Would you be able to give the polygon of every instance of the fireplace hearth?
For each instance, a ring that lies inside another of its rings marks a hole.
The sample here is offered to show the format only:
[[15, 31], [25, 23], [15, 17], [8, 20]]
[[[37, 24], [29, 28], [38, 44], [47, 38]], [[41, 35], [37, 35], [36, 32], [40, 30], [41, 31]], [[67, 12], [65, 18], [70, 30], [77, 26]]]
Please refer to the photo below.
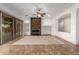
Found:
[[34, 35], [41, 35], [41, 34], [40, 30], [32, 30], [31, 34]]

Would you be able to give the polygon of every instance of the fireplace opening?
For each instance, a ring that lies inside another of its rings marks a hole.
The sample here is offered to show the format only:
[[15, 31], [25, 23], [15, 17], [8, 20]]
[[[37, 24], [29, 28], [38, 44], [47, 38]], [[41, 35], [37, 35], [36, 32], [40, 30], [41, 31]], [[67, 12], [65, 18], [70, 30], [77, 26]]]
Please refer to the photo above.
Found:
[[32, 30], [31, 34], [34, 35], [41, 35], [41, 34], [40, 30]]

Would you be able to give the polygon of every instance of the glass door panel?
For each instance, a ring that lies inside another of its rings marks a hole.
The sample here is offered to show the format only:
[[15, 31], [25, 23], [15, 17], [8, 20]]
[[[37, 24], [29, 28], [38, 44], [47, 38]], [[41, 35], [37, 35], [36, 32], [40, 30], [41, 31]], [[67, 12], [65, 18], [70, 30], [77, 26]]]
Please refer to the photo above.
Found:
[[1, 11], [0, 14], [0, 45], [1, 43], [1, 24], [2, 22], [1, 19], [2, 21], [1, 16]]
[[16, 20], [16, 37], [20, 37], [20, 21], [18, 20]]
[[13, 36], [13, 23], [12, 18], [7, 17], [3, 16], [2, 25], [2, 43], [4, 43], [8, 41], [12, 40]]

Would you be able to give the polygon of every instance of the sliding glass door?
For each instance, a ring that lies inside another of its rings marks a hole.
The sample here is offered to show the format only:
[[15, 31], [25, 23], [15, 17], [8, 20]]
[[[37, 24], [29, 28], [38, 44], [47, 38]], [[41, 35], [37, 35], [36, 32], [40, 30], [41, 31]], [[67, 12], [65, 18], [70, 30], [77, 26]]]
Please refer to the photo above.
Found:
[[23, 21], [22, 21], [18, 19], [14, 19], [14, 37], [17, 38], [23, 35]]
[[4, 43], [13, 39], [13, 20], [12, 19], [14, 18], [6, 16], [3, 15], [2, 18], [2, 43]]
[[20, 36], [23, 36], [23, 21], [20, 20]]
[[23, 21], [14, 17], [11, 16], [5, 13], [1, 12], [0, 13], [0, 44], [2, 44], [17, 38], [20, 37], [22, 37], [23, 33]]
[[20, 37], [20, 24], [19, 20], [16, 19], [16, 37]]
[[1, 18], [2, 14], [0, 13], [0, 45], [1, 43], [1, 30], [2, 28], [1, 29], [2, 17]]

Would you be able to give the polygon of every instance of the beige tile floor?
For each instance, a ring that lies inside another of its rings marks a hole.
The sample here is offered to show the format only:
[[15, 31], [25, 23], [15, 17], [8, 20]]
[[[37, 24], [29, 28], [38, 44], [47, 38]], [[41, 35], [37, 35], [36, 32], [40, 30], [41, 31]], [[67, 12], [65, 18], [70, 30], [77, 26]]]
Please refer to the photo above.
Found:
[[59, 44], [64, 44], [64, 42], [63, 42], [60, 40], [59, 40], [56, 38], [52, 36], [27, 36], [19, 40], [12, 44], [15, 45], [46, 45]]
[[[75, 55], [79, 55], [79, 45], [77, 45], [77, 46], [70, 43], [66, 41], [56, 37], [52, 36], [26, 36], [22, 38], [21, 38], [18, 40], [19, 39], [15, 40], [14, 40], [0, 46], [0, 54], [3, 55], [73, 55], [71, 54]], [[46, 40], [45, 42], [43, 41]], [[51, 42], [52, 41], [54, 42]], [[27, 43], [28, 42], [30, 43]], [[37, 42], [39, 43], [36, 43]]]

